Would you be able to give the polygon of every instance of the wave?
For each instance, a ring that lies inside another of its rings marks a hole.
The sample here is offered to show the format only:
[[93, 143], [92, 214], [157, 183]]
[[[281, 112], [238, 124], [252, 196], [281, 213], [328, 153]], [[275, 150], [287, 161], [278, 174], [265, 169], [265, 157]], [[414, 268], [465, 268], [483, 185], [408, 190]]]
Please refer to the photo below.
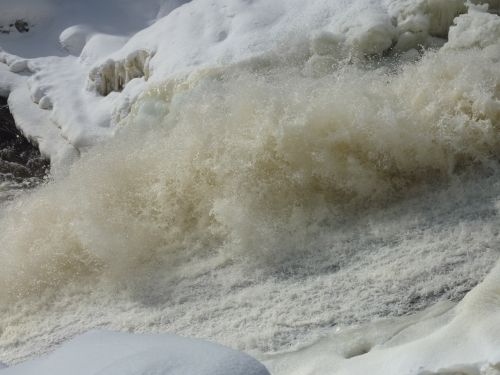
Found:
[[[285, 274], [298, 263], [310, 262], [315, 266], [324, 261], [329, 245], [320, 241], [334, 232], [343, 247], [327, 253], [332, 262], [323, 272], [337, 272], [349, 256], [350, 246], [361, 246], [359, 236], [372, 237], [363, 230], [339, 233], [353, 223], [348, 218], [377, 217], [377, 209], [386, 209], [400, 200], [411, 202], [416, 191], [426, 187], [472, 185], [477, 178], [483, 187], [490, 175], [497, 176], [500, 151], [500, 47], [493, 42], [477, 46], [472, 38], [454, 38], [450, 33], [450, 41], [442, 49], [376, 58], [323, 60], [316, 52], [263, 57], [222, 68], [204, 69], [193, 74], [152, 84], [136, 103], [114, 139], [97, 146], [75, 163], [67, 177], [62, 177], [11, 203], [1, 214], [0, 305], [6, 305], [48, 291], [60, 291], [69, 285], [85, 291], [90, 283], [106, 290], [140, 289], [156, 299], [155, 290], [231, 265], [238, 264], [241, 272], [258, 272], [265, 279], [265, 267], [280, 267]], [[385, 236], [388, 242], [371, 247], [390, 247], [392, 235]], [[457, 29], [475, 20], [464, 17]], [[441, 196], [443, 211], [449, 210]]]
[[499, 153], [499, 50], [443, 50], [428, 53], [417, 61], [391, 67], [370, 68], [354, 64], [345, 64], [326, 74], [310, 76], [305, 70], [252, 62], [224, 70], [208, 70], [188, 78], [156, 84], [138, 102], [116, 139], [96, 148], [75, 165], [68, 178], [51, 184], [12, 206], [2, 219], [2, 269], [0, 283], [3, 295], [46, 285], [56, 285], [81, 274], [96, 273], [131, 275], [149, 263], [171, 265], [195, 255], [219, 252], [230, 258], [239, 256], [281, 260], [295, 249], [305, 248], [312, 237], [334, 225], [341, 212], [369, 202], [386, 202], [418, 183], [446, 179], [468, 168], [495, 168]]

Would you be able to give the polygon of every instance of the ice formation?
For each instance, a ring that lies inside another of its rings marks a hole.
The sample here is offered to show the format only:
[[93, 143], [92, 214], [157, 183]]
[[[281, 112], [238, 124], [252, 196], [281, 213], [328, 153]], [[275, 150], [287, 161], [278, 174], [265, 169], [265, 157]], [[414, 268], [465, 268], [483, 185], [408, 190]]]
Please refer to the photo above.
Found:
[[147, 81], [149, 77], [149, 62], [151, 57], [147, 50], [138, 50], [126, 56], [123, 60], [115, 61], [110, 59], [98, 67], [96, 67], [89, 73], [90, 87], [95, 90], [101, 95], [105, 96], [114, 91], [122, 91], [124, 87], [132, 80], [142, 78]]
[[[11, 364], [50, 351], [58, 343], [95, 326], [132, 331], [173, 332], [210, 339], [254, 354], [276, 374], [499, 374], [498, 269], [492, 266], [498, 257], [499, 121], [500, 56], [498, 2], [448, 0], [266, 1], [227, 0], [159, 1], [91, 1], [83, 13], [78, 1], [40, 2], [40, 17], [13, 8], [2, 23], [21, 18], [33, 26], [28, 32], [0, 34], [0, 95], [7, 96], [17, 124], [53, 160], [55, 181], [21, 198], [0, 211], [1, 256], [0, 273], [0, 359]], [[425, 314], [404, 316], [441, 302]], [[9, 7], [7, 0], [0, 0], [0, 7]]]

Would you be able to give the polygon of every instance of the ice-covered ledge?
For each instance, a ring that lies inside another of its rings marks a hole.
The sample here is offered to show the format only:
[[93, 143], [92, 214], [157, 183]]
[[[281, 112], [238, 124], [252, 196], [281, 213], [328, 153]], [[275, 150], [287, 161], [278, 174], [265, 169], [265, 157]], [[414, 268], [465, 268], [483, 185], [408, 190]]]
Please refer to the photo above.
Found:
[[54, 173], [59, 173], [66, 169], [69, 164], [79, 156], [79, 151], [66, 139], [64, 139], [60, 131], [57, 127], [50, 119], [49, 112], [42, 110], [30, 99], [30, 95], [26, 83], [26, 78], [12, 73], [6, 64], [0, 63], [0, 95], [8, 98], [8, 102], [10, 110], [13, 115], [16, 125], [28, 139], [37, 144], [42, 154], [51, 159], [52, 168]]

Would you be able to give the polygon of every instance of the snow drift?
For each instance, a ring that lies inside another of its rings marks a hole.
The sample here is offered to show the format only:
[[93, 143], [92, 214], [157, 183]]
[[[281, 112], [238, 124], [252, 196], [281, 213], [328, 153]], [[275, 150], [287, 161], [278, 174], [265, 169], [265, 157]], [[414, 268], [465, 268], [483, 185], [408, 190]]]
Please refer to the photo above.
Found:
[[72, 340], [47, 357], [2, 370], [2, 374], [9, 375], [20, 374], [24, 375], [33, 374], [79, 374], [84, 375], [100, 373], [110, 375], [117, 374], [143, 375], [147, 374], [180, 375], [202, 374], [207, 375], [269, 375], [265, 367], [249, 356], [218, 345], [206, 342], [169, 335], [133, 335], [121, 333], [93, 331]]

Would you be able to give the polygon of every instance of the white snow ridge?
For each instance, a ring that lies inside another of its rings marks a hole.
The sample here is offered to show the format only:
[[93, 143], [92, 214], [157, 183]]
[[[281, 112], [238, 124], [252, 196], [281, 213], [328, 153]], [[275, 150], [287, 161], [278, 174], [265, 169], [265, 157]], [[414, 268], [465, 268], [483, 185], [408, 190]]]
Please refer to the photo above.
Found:
[[1, 374], [49, 374], [53, 375], [70, 373], [75, 375], [100, 374], [115, 375], [130, 374], [140, 375], [151, 374], [186, 375], [190, 374], [223, 375], [269, 375], [268, 371], [255, 360], [246, 355], [218, 345], [196, 340], [167, 335], [133, 335], [122, 333], [102, 332], [96, 331], [87, 333], [69, 342], [48, 357], [4, 370]]
[[[325, 374], [416, 375], [500, 375], [500, 265], [495, 265], [500, 254], [500, 2], [475, 0], [98, 0], [0, 0], [0, 96], [6, 97], [17, 127], [51, 162], [50, 176], [39, 187], [20, 193], [0, 207], [0, 374], [221, 374], [321, 375]], [[9, 176], [1, 172], [0, 192]], [[11, 149], [0, 149], [0, 160]]]

